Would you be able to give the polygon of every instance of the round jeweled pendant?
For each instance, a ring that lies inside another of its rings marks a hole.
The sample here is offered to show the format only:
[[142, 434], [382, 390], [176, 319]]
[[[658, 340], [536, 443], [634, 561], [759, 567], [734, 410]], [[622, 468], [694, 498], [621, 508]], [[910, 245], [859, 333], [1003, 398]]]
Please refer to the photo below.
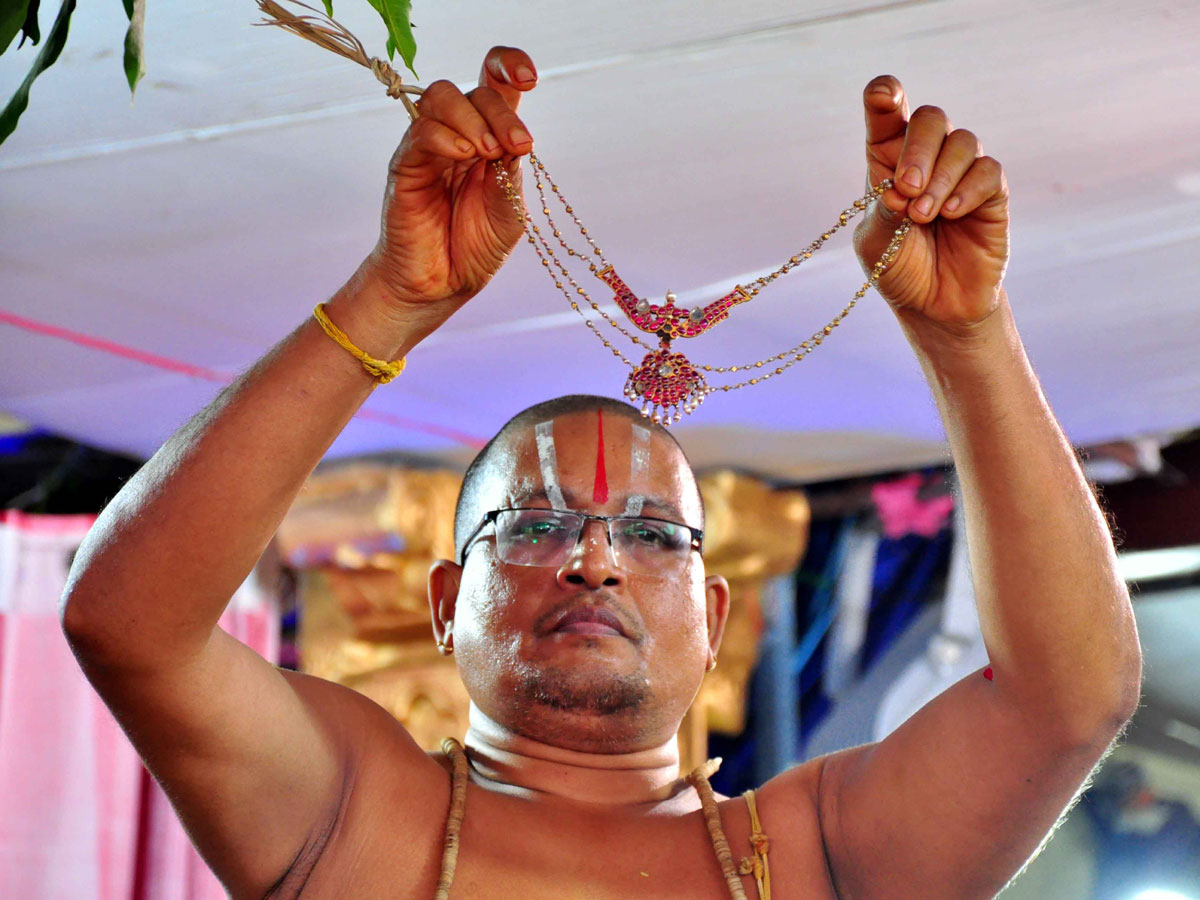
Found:
[[680, 421], [684, 413], [690, 413], [700, 405], [708, 391], [705, 379], [683, 354], [666, 349], [658, 349], [647, 354], [637, 368], [632, 371], [626, 381], [624, 393], [631, 401], [642, 400], [642, 414], [665, 426]]

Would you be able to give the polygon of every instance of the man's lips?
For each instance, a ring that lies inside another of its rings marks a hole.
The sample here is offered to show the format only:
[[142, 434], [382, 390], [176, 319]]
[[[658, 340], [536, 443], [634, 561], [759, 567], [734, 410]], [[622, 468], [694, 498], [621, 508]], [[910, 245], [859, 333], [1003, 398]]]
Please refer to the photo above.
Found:
[[580, 605], [567, 610], [553, 622], [550, 633], [564, 633], [594, 636], [613, 635], [628, 637], [627, 633], [620, 620], [615, 614], [603, 607]]

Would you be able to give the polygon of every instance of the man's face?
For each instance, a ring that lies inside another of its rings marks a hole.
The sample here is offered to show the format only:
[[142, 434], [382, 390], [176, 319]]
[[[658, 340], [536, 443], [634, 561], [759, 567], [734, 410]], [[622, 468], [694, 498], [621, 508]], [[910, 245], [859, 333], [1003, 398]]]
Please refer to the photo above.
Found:
[[[452, 641], [461, 675], [474, 702], [488, 718], [522, 735], [572, 749], [606, 752], [640, 749], [662, 743], [673, 734], [696, 693], [724, 619], [727, 591], [718, 578], [706, 583], [702, 558], [692, 550], [678, 575], [667, 578], [632, 572], [618, 565], [603, 522], [589, 521], [568, 558], [559, 566], [520, 566], [499, 559], [494, 525], [488, 525], [468, 548], [453, 607]], [[511, 507], [563, 508], [587, 514], [614, 516], [637, 514], [701, 527], [701, 509], [695, 482], [684, 457], [667, 437], [646, 430], [625, 418], [591, 411], [570, 414], [517, 431], [496, 447], [482, 485], [479, 513]]]

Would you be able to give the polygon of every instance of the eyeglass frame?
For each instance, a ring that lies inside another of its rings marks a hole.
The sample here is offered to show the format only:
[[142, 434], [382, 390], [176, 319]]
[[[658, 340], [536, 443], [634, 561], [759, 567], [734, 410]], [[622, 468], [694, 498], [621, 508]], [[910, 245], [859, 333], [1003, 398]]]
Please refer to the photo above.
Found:
[[[583, 536], [589, 521], [595, 520], [604, 522], [609, 545], [613, 549], [615, 561], [615, 550], [611, 530], [611, 522], [623, 519], [633, 519], [668, 524], [687, 529], [691, 535], [690, 551], [703, 552], [704, 531], [684, 523], [656, 517], [621, 515], [609, 516], [588, 514], [574, 510], [537, 507], [515, 507], [491, 510], [483, 516], [479, 524], [467, 539], [459, 556], [459, 565], [464, 566], [467, 553], [482, 531], [489, 524], [494, 524], [499, 514], [506, 512], [534, 512], [565, 513], [579, 517], [582, 521], [575, 546]], [[535, 566], [543, 568], [550, 568], [550, 566]]]

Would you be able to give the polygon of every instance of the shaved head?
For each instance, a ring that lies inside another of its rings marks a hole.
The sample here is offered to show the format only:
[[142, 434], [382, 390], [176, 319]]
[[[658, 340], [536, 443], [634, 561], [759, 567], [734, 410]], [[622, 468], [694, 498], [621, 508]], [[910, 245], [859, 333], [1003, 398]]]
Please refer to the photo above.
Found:
[[511, 418], [475, 459], [465, 475], [456, 511], [455, 533], [457, 560], [438, 560], [431, 569], [429, 593], [436, 638], [452, 644], [458, 671], [474, 705], [484, 717], [510, 732], [569, 749], [609, 753], [658, 746], [675, 734], [718, 646], [728, 606], [728, 585], [718, 576], [707, 576], [699, 545], [691, 541], [681, 555], [664, 554], [650, 523], [612, 535], [611, 524], [585, 523], [563, 556], [552, 542], [557, 532], [539, 530], [553, 517], [524, 516], [528, 533], [521, 533], [522, 552], [554, 550], [543, 561], [512, 559], [513, 530], [484, 526], [491, 510], [560, 510], [610, 522], [631, 518], [664, 520], [703, 530], [703, 505], [693, 471], [673, 435], [624, 402], [599, 396], [572, 395], [537, 404]]
[[514, 415], [480, 451], [468, 467], [464, 476], [456, 508], [454, 529], [456, 558], [461, 558], [464, 544], [484, 514], [494, 507], [489, 498], [496, 495], [489, 489], [489, 480], [496, 478], [507, 478], [506, 473], [497, 470], [498, 451], [514, 435], [528, 430], [540, 423], [573, 413], [600, 412], [603, 416], [626, 420], [655, 434], [669, 439], [687, 467], [690, 482], [700, 509], [700, 521], [692, 524], [704, 529], [703, 504], [686, 455], [670, 431], [642, 416], [637, 408], [619, 400], [596, 395], [574, 394], [543, 401]]

